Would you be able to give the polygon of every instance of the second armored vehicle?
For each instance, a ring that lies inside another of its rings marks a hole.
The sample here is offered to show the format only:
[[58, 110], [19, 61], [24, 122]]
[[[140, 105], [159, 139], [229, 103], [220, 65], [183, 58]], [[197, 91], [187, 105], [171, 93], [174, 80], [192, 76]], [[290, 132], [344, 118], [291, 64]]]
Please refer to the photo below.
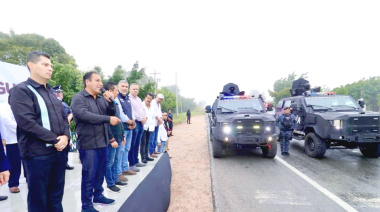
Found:
[[326, 149], [336, 147], [355, 148], [359, 147], [362, 154], [366, 157], [380, 157], [379, 149], [380, 143], [380, 113], [377, 112], [363, 111], [364, 101], [356, 101], [351, 96], [345, 95], [337, 95], [333, 92], [316, 92], [320, 89], [311, 89], [308, 81], [301, 78], [294, 82], [291, 91], [291, 97], [281, 99], [276, 106], [276, 115], [280, 114], [283, 108], [290, 106], [293, 114], [297, 115], [298, 125], [296, 132], [294, 134], [296, 139], [304, 139], [305, 147], [305, 151], [308, 156], [319, 158], [325, 155]]

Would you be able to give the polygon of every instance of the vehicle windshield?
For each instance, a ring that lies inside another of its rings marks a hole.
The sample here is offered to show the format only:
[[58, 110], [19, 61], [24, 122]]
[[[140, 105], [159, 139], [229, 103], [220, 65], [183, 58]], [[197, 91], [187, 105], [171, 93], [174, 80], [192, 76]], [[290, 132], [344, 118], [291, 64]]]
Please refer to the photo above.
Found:
[[261, 101], [257, 99], [239, 99], [235, 100], [222, 100], [218, 101], [218, 109], [221, 109], [223, 113], [224, 112], [233, 112], [249, 110], [260, 111], [264, 110], [263, 106]]
[[311, 106], [315, 110], [327, 110], [325, 109], [332, 110], [355, 110], [359, 109], [359, 105], [355, 102], [353, 98], [349, 96], [316, 96], [314, 97], [306, 97], [305, 100], [307, 106]]

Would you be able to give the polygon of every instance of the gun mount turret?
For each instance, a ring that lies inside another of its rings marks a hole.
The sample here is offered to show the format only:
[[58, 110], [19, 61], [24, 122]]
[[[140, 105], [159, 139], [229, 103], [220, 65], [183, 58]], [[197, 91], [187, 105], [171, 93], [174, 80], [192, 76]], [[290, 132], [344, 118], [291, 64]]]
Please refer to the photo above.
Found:
[[305, 78], [299, 78], [293, 82], [292, 89], [291, 87], [290, 92], [291, 96], [298, 96], [303, 95], [306, 91], [310, 91], [314, 93], [315, 92], [320, 92], [321, 88], [320, 87], [316, 87], [311, 89], [309, 81], [304, 79]]

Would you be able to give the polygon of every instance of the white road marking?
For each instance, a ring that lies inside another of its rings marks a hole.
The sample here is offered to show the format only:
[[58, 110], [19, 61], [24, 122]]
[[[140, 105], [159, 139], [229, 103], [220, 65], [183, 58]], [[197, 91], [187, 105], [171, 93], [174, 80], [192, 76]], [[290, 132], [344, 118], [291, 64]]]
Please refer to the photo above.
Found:
[[256, 190], [254, 194], [254, 198], [258, 200], [261, 204], [263, 203], [270, 204], [291, 205], [306, 206], [310, 206], [313, 204], [309, 202], [308, 202], [306, 198], [305, 197], [293, 194], [291, 191], [279, 191], [273, 192], [275, 191], [260, 190]]
[[317, 189], [328, 197], [340, 206], [347, 211], [352, 212], [357, 212], [357, 210], [345, 202], [337, 196], [332, 193], [311, 179], [291, 165], [282, 159], [278, 157], [276, 157], [274, 158], [292, 171], [303, 179]]

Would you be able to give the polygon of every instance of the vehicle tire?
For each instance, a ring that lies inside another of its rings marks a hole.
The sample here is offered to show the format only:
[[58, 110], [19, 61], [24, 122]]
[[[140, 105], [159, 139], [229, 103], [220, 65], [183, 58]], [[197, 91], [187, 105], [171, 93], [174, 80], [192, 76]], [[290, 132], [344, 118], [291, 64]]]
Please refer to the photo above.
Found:
[[216, 158], [221, 158], [223, 154], [223, 148], [222, 141], [215, 139], [212, 135], [212, 141], [213, 157]]
[[379, 148], [380, 144], [369, 144], [359, 147], [361, 152], [362, 153], [364, 157], [372, 158], [376, 158], [380, 157], [380, 155]]
[[324, 155], [326, 151], [326, 143], [317, 135], [313, 133], [308, 133], [305, 138], [305, 151], [308, 156], [314, 158], [322, 158]]
[[270, 149], [268, 146], [264, 147], [261, 147], [263, 155], [263, 157], [268, 158], [274, 158], [276, 156], [277, 152], [277, 143], [275, 140], [271, 142], [269, 142], [270, 146]]

